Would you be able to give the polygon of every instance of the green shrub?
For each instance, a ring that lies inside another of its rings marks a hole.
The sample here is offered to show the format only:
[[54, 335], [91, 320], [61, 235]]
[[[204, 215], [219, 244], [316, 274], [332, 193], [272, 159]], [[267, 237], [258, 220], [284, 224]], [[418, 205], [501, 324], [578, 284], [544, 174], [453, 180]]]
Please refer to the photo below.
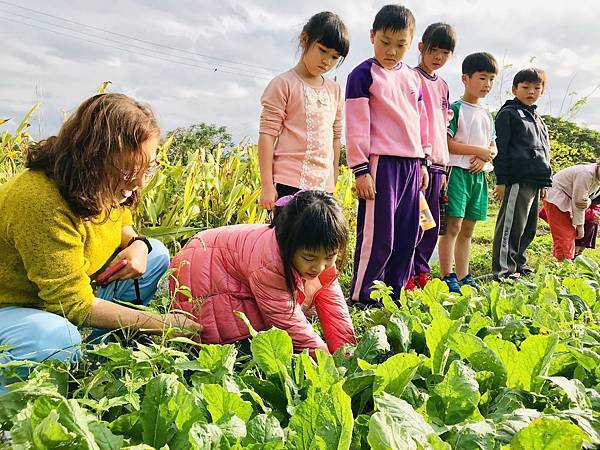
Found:
[[557, 118], [549, 116], [544, 116], [543, 118], [549, 130], [551, 149], [551, 164], [554, 171], [555, 172], [576, 164], [595, 161], [600, 153], [600, 132], [578, 126], [574, 123], [561, 118]]

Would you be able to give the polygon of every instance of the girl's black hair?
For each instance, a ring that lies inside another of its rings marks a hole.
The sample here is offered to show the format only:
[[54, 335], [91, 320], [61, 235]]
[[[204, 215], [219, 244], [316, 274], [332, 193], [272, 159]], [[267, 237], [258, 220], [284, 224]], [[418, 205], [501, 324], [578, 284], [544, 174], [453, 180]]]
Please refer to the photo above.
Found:
[[376, 15], [372, 27], [373, 34], [379, 30], [385, 31], [396, 32], [408, 29], [413, 35], [415, 27], [415, 19], [411, 11], [403, 5], [395, 4], [383, 6]]
[[342, 208], [332, 195], [324, 192], [311, 190], [297, 193], [286, 205], [279, 207], [270, 226], [275, 229], [275, 233], [282, 257], [286, 285], [293, 301], [295, 301], [296, 284], [294, 274], [293, 259], [296, 251], [301, 249], [318, 250], [323, 249], [328, 252], [336, 252], [341, 255], [345, 255], [348, 236], [348, 226]]
[[350, 46], [349, 34], [344, 24], [339, 16], [331, 12], [325, 11], [313, 15], [303, 27], [301, 34], [306, 34], [305, 51], [309, 49], [313, 44], [317, 42], [328, 48], [336, 50], [341, 56], [339, 65], [348, 54]]
[[429, 51], [435, 48], [447, 50], [454, 52], [456, 44], [456, 33], [452, 26], [446, 23], [438, 22], [439, 23], [434, 23], [428, 26], [423, 34], [421, 41], [425, 47], [425, 51]]

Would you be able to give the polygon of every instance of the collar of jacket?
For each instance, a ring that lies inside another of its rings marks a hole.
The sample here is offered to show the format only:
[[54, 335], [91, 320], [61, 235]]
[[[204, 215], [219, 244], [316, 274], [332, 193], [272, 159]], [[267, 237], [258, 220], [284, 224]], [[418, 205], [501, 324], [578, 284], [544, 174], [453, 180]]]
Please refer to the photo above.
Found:
[[515, 97], [514, 99], [507, 100], [502, 108], [506, 107], [510, 107], [524, 109], [533, 114], [537, 114], [537, 105], [535, 104], [527, 106]]
[[[322, 288], [330, 285], [339, 277], [339, 273], [334, 265], [321, 273], [318, 278], [322, 286]], [[295, 270], [294, 274], [296, 285], [296, 289], [304, 295], [304, 284], [301, 278]]]

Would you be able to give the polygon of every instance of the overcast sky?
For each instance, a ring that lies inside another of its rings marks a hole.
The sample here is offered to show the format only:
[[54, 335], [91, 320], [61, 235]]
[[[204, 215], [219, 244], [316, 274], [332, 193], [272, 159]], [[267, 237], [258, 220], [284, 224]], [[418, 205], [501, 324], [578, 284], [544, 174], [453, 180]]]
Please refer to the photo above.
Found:
[[[297, 37], [303, 25], [312, 14], [326, 9], [338, 13], [347, 25], [351, 38], [350, 54], [341, 67], [329, 73], [344, 86], [348, 71], [373, 54], [368, 34], [375, 12], [388, 2], [361, 0], [243, 0], [180, 0], [176, 2], [153, 0], [55, 0], [51, 2], [40, 0], [0, 0], [0, 118], [14, 118], [0, 128], [11, 130], [37, 100], [43, 105], [32, 122], [32, 134], [37, 137], [56, 133], [63, 117], [63, 111], [70, 112], [85, 98], [93, 94], [101, 82], [111, 80], [110, 91], [125, 93], [153, 105], [164, 132], [201, 121], [227, 126], [237, 141], [246, 135], [256, 142], [260, 109], [259, 98], [269, 79], [293, 66], [298, 58]], [[450, 85], [452, 99], [457, 99], [462, 92], [460, 65], [465, 55], [477, 51], [488, 51], [496, 56], [501, 65], [513, 65], [502, 72], [487, 101], [492, 111], [507, 97], [514, 70], [530, 65], [529, 61], [546, 70], [549, 77], [546, 94], [540, 101], [541, 113], [565, 116], [574, 101], [593, 92], [588, 101], [573, 119], [580, 124], [600, 130], [600, 90], [593, 91], [600, 83], [600, 1], [596, 0], [484, 0], [412, 0], [404, 3], [416, 16], [417, 26], [413, 47], [405, 60], [410, 65], [418, 64], [416, 45], [425, 27], [432, 22], [445, 21], [457, 28], [458, 42], [454, 56], [440, 72]]]

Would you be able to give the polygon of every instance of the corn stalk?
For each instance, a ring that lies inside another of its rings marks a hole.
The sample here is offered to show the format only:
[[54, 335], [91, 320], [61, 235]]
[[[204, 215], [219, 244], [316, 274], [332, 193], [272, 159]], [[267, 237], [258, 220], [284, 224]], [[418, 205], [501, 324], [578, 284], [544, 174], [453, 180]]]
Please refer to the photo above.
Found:
[[208, 152], [204, 149], [197, 149], [189, 155], [187, 164], [183, 164], [181, 160], [171, 161], [167, 160], [169, 140], [159, 150], [159, 159], [163, 168], [149, 182], [144, 191], [138, 215], [139, 225], [143, 233], [168, 241], [180, 241], [188, 238], [199, 230], [237, 223], [264, 223], [268, 214], [257, 204], [260, 193], [260, 181], [256, 146], [242, 143], [238, 146], [227, 150], [220, 146], [213, 152]]
[[[30, 126], [30, 118], [40, 106], [37, 102], [29, 111], [17, 128], [14, 134], [11, 134], [7, 131], [3, 131], [0, 135], [0, 185], [22, 170], [23, 162], [22, 156], [24, 151], [33, 140], [27, 131]], [[6, 122], [11, 119], [5, 119], [2, 123]]]

